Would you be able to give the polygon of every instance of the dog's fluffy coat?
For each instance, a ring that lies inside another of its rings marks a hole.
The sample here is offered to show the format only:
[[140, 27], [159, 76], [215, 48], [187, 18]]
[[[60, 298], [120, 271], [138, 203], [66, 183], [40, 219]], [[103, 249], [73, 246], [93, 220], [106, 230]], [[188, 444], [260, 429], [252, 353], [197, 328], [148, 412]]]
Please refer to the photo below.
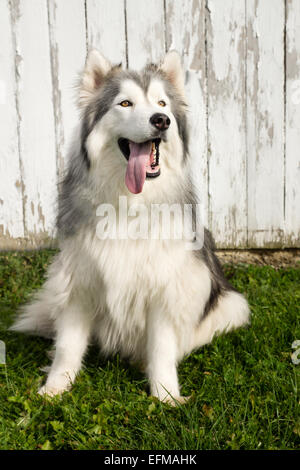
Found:
[[[54, 359], [46, 382], [39, 392], [51, 395], [60, 393], [69, 388], [79, 370], [89, 341], [96, 338], [105, 354], [120, 352], [124, 356], [143, 363], [150, 383], [150, 393], [165, 401], [184, 401], [180, 394], [176, 368], [179, 361], [194, 349], [210, 342], [215, 335], [241, 326], [249, 322], [249, 307], [244, 297], [233, 289], [223, 276], [220, 264], [213, 251], [213, 243], [209, 232], [205, 229], [204, 246], [198, 251], [185, 250], [185, 240], [146, 240], [142, 239], [100, 240], [96, 234], [96, 210], [100, 203], [111, 203], [118, 211], [118, 199], [121, 194], [127, 196], [128, 204], [142, 203], [148, 207], [154, 203], [194, 203], [195, 199], [189, 175], [188, 138], [183, 74], [177, 52], [170, 52], [160, 67], [151, 65], [138, 73], [111, 66], [107, 60], [95, 50], [89, 54], [80, 85], [80, 105], [82, 112], [80, 127], [70, 151], [68, 170], [60, 191], [58, 223], [60, 250], [49, 270], [47, 280], [34, 302], [27, 306], [12, 329], [55, 338]], [[161, 176], [144, 182], [142, 193], [132, 194], [125, 185], [126, 160], [118, 144], [119, 137], [126, 138], [130, 142], [145, 142], [160, 136]], [[158, 132], [149, 122], [149, 116], [162, 111], [169, 116], [171, 123], [168, 129]], [[126, 99], [133, 104], [128, 110], [118, 105]], [[164, 103], [164, 109], [159, 109], [158, 102]]]

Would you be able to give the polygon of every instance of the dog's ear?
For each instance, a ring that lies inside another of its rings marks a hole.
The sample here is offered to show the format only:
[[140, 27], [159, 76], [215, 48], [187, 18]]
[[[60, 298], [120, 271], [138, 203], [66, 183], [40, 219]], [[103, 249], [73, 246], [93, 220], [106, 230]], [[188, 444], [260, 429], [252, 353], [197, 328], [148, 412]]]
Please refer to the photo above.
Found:
[[170, 50], [166, 55], [162, 64], [160, 68], [162, 70], [173, 85], [180, 94], [181, 96], [185, 97], [184, 82], [184, 74], [181, 62], [181, 58], [179, 54], [176, 50]]
[[93, 95], [102, 85], [106, 75], [109, 73], [112, 68], [110, 62], [96, 49], [92, 49], [89, 53], [87, 57], [85, 67], [80, 81], [79, 90], [79, 103], [80, 107], [85, 107], [89, 102]]

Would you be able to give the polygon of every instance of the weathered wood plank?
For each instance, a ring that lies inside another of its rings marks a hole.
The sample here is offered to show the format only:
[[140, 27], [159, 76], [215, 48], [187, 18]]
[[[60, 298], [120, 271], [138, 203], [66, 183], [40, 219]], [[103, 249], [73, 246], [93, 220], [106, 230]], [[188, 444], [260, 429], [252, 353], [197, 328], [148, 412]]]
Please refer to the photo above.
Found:
[[17, 64], [17, 93], [19, 106], [20, 156], [23, 168], [24, 205], [25, 217], [25, 236], [39, 240], [53, 234], [55, 215], [56, 183], [56, 169], [54, 119], [52, 101], [52, 91], [49, 44], [47, 5], [46, 0], [33, 0], [29, 2], [25, 0], [11, 0], [13, 32], [16, 44]]
[[52, 90], [54, 111], [56, 140], [56, 150], [58, 177], [61, 178], [65, 164], [65, 159], [73, 131], [79, 120], [79, 114], [76, 101], [77, 99], [77, 90], [75, 89], [81, 70], [83, 69], [86, 57], [86, 37], [85, 4], [84, 0], [48, 0], [49, 29], [50, 37], [52, 84]]
[[245, 12], [244, 2], [237, 2], [233, 0], [221, 1], [213, 1], [209, 0], [207, 4], [209, 14], [207, 24], [207, 59], [208, 121], [209, 191], [210, 227], [218, 245], [221, 248], [246, 246], [247, 240], [247, 206], [246, 183], [246, 135], [245, 60], [246, 49]]
[[285, 19], [284, 2], [280, 0], [273, 0], [271, 5], [263, 0], [247, 0], [247, 41], [248, 45], [247, 64], [247, 78], [248, 92], [247, 96], [248, 178], [248, 238], [250, 247], [272, 247], [281, 246], [283, 239], [284, 217], [284, 29]]
[[166, 42], [167, 50], [175, 49], [181, 54], [184, 67], [186, 71], [186, 79], [185, 83], [189, 108], [190, 144], [190, 153], [192, 161], [192, 166], [195, 184], [197, 189], [202, 211], [203, 223], [208, 225], [208, 182], [207, 159], [207, 132], [206, 107], [207, 103], [206, 86], [205, 34], [205, 0], [195, 0], [188, 2], [181, 0], [175, 2], [172, 0], [166, 0]]
[[18, 139], [18, 118], [16, 96], [15, 55], [11, 25], [10, 11], [8, 2], [0, 1], [0, 43], [1, 45], [0, 54], [0, 139], [1, 143], [0, 148], [0, 240], [0, 247], [10, 238], [24, 237], [22, 193], [22, 178], [20, 169]]
[[299, 155], [300, 143], [300, 2], [297, 0], [288, 0], [286, 16], [287, 20], [286, 27], [286, 145], [285, 200], [285, 219], [286, 225], [285, 242], [286, 246], [300, 246], [300, 159]]
[[114, 64], [122, 62], [126, 68], [126, 37], [125, 14], [125, 0], [109, 0], [109, 7], [107, 0], [86, 0], [87, 24], [88, 48], [96, 48]]
[[140, 69], [148, 62], [158, 63], [163, 58], [165, 51], [165, 36], [164, 13], [164, 4], [163, 0], [127, 0], [126, 5], [127, 30], [128, 52], [128, 63], [131, 68]]

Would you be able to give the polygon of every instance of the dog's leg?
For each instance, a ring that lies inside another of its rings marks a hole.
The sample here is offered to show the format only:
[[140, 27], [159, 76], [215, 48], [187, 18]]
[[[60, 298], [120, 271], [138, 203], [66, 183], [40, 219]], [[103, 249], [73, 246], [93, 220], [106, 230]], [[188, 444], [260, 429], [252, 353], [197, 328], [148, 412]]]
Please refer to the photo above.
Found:
[[167, 402], [173, 405], [186, 402], [189, 397], [181, 397], [179, 387], [177, 373], [177, 341], [175, 332], [171, 320], [167, 318], [161, 310], [159, 309], [149, 312], [147, 324], [147, 372], [150, 384], [150, 389], [151, 395], [158, 397], [162, 401]]
[[90, 316], [84, 312], [82, 312], [78, 304], [72, 304], [60, 314], [56, 321], [56, 329], [57, 333], [55, 347], [54, 359], [45, 385], [39, 390], [39, 394], [44, 394], [52, 396], [60, 394], [69, 389], [77, 374], [81, 367], [82, 359], [87, 347], [91, 324]]

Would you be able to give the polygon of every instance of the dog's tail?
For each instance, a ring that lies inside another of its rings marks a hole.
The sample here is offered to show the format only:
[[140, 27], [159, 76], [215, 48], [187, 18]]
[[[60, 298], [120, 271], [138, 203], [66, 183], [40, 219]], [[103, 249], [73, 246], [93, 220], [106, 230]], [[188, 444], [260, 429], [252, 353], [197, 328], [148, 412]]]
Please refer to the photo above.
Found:
[[16, 318], [14, 323], [10, 328], [11, 331], [21, 332], [34, 335], [42, 336], [48, 338], [53, 338], [55, 334], [55, 320], [63, 308], [68, 299], [70, 292], [69, 288], [70, 278], [66, 276], [59, 259], [56, 259], [49, 268], [48, 273], [48, 278], [40, 291], [38, 292], [33, 301], [21, 308], [20, 314]]
[[54, 338], [54, 320], [51, 316], [50, 306], [45, 303], [42, 299], [36, 299], [36, 300], [22, 308], [20, 313], [13, 324], [9, 329], [10, 331], [21, 332], [33, 335], [36, 335], [48, 338]]
[[211, 342], [214, 337], [219, 335], [249, 324], [250, 322], [250, 310], [247, 302], [243, 295], [235, 291], [228, 291], [219, 297], [217, 304], [202, 320], [196, 330], [195, 333], [194, 344], [195, 342], [194, 348], [198, 348]]

